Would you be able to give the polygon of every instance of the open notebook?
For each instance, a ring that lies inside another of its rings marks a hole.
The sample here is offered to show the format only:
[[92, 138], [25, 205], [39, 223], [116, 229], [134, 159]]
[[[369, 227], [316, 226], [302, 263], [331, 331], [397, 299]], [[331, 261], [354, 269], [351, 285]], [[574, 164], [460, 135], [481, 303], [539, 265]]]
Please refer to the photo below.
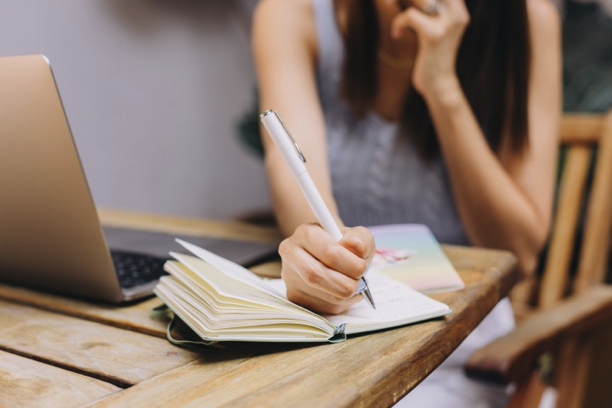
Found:
[[368, 274], [370, 287], [378, 309], [374, 310], [363, 300], [344, 313], [339, 315], [319, 315], [286, 300], [283, 280], [263, 280], [245, 268], [185, 241], [176, 240], [195, 256], [171, 253], [176, 260], [166, 262], [165, 269], [170, 275], [161, 278], [154, 291], [169, 307], [207, 343], [222, 341], [291, 342], [331, 342], [345, 340], [347, 335], [395, 327], [430, 319], [450, 313], [449, 307], [418, 292], [403, 284], [374, 271]]

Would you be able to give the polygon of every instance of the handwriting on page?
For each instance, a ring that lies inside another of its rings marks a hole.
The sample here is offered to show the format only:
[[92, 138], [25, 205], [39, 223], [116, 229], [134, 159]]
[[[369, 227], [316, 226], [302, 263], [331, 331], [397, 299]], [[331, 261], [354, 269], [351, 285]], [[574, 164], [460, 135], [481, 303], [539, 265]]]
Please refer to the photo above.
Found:
[[[350, 310], [338, 315], [322, 315], [334, 325], [347, 324], [353, 324], [364, 325], [405, 320], [410, 318], [424, 315], [447, 308], [445, 305], [426, 296], [402, 283], [371, 270], [368, 275], [369, 286], [376, 301], [377, 309], [373, 310], [364, 300], [356, 304]], [[280, 278], [268, 281], [270, 286], [274, 288], [276, 293], [280, 295], [285, 294], [286, 286]]]
[[365, 301], [360, 302], [344, 313], [340, 315], [324, 315], [332, 324], [336, 325], [344, 323], [349, 324], [355, 323], [359, 324], [379, 322], [386, 322], [405, 319], [407, 314], [415, 316], [427, 314], [440, 307], [440, 303], [422, 294], [399, 282], [378, 273], [371, 271], [368, 275], [369, 285], [377, 302], [377, 310], [372, 310]]

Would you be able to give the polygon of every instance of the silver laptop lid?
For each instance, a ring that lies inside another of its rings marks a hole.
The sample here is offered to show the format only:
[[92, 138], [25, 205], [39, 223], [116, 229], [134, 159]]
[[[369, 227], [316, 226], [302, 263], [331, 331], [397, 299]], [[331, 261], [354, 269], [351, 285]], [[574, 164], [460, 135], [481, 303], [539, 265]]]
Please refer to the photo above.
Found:
[[121, 301], [122, 295], [93, 202], [48, 61], [43, 55], [0, 58], [0, 281], [26, 285], [85, 297], [113, 302]]

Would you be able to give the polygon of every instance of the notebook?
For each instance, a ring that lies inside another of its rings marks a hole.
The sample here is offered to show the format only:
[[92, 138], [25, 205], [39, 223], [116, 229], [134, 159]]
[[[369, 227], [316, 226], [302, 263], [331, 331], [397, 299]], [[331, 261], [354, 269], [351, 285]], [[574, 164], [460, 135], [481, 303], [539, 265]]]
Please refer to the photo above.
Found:
[[[345, 340], [348, 335], [385, 329], [414, 323], [446, 315], [452, 311], [448, 306], [376, 271], [370, 271], [368, 275], [370, 289], [376, 302], [376, 311], [364, 299], [342, 314], [334, 315], [319, 315], [286, 300], [284, 283], [281, 279], [265, 280], [234, 263], [188, 242], [179, 241], [192, 255], [172, 253], [175, 260], [166, 262], [166, 270], [171, 274], [161, 278], [155, 289], [157, 296], [208, 345], [222, 341], [285, 342], [337, 342]], [[168, 335], [170, 341], [181, 343], [172, 338], [170, 329]]]
[[464, 289], [464, 283], [444, 252], [429, 228], [425, 225], [417, 224], [394, 224], [369, 227], [374, 237], [376, 244], [376, 253], [372, 261], [370, 269], [376, 270], [385, 275], [408, 285], [414, 289], [424, 292], [438, 292]]
[[[178, 248], [172, 235], [125, 229], [108, 228], [104, 235], [48, 60], [42, 55], [0, 57], [0, 281], [115, 303], [136, 299], [150, 295], [169, 252]], [[245, 265], [276, 253], [278, 245], [183, 236]], [[147, 279], [134, 281], [122, 287], [118, 274], [119, 269], [130, 278], [147, 273]], [[114, 266], [113, 257], [123, 260], [118, 269]], [[109, 248], [117, 251], [112, 257]], [[156, 265], [158, 270], [148, 271]]]

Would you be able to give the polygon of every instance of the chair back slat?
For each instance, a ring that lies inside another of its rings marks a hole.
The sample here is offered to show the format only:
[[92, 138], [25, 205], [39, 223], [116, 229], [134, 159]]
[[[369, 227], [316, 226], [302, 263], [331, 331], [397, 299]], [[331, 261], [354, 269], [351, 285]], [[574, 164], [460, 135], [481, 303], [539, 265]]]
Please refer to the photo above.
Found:
[[592, 155], [592, 150], [590, 146], [582, 144], [569, 146], [562, 171], [557, 201], [557, 205], [549, 249], [547, 255], [547, 261], [541, 281], [538, 303], [540, 307], [549, 307], [565, 296], [568, 285], [569, 269], [574, 246], [589, 167]]
[[603, 119], [603, 127], [600, 140], [590, 197], [585, 220], [584, 232], [580, 256], [574, 287], [574, 292], [580, 292], [593, 285], [604, 281], [608, 252], [608, 245], [612, 220], [612, 110]]
[[[538, 307], [547, 307], [554, 304], [571, 292], [579, 292], [594, 284], [603, 282], [608, 256], [608, 246], [612, 225], [612, 109], [605, 116], [600, 114], [565, 114], [562, 119], [560, 130], [560, 144], [567, 149], [558, 190], [557, 204], [545, 268], [540, 282], [538, 296]], [[590, 188], [587, 184], [592, 160], [596, 160]], [[579, 261], [576, 271], [570, 271], [572, 259], [577, 256]], [[582, 238], [578, 234], [583, 212], [585, 213]], [[576, 250], [575, 242], [580, 237], [580, 253], [574, 254]], [[597, 148], [596, 159], [593, 152]], [[581, 208], [587, 202], [586, 209]], [[569, 282], [572, 275], [574, 282]]]
[[560, 134], [560, 144], [575, 144], [580, 143], [595, 144], [599, 142], [603, 127], [602, 114], [571, 113], [565, 113], [561, 119]]

